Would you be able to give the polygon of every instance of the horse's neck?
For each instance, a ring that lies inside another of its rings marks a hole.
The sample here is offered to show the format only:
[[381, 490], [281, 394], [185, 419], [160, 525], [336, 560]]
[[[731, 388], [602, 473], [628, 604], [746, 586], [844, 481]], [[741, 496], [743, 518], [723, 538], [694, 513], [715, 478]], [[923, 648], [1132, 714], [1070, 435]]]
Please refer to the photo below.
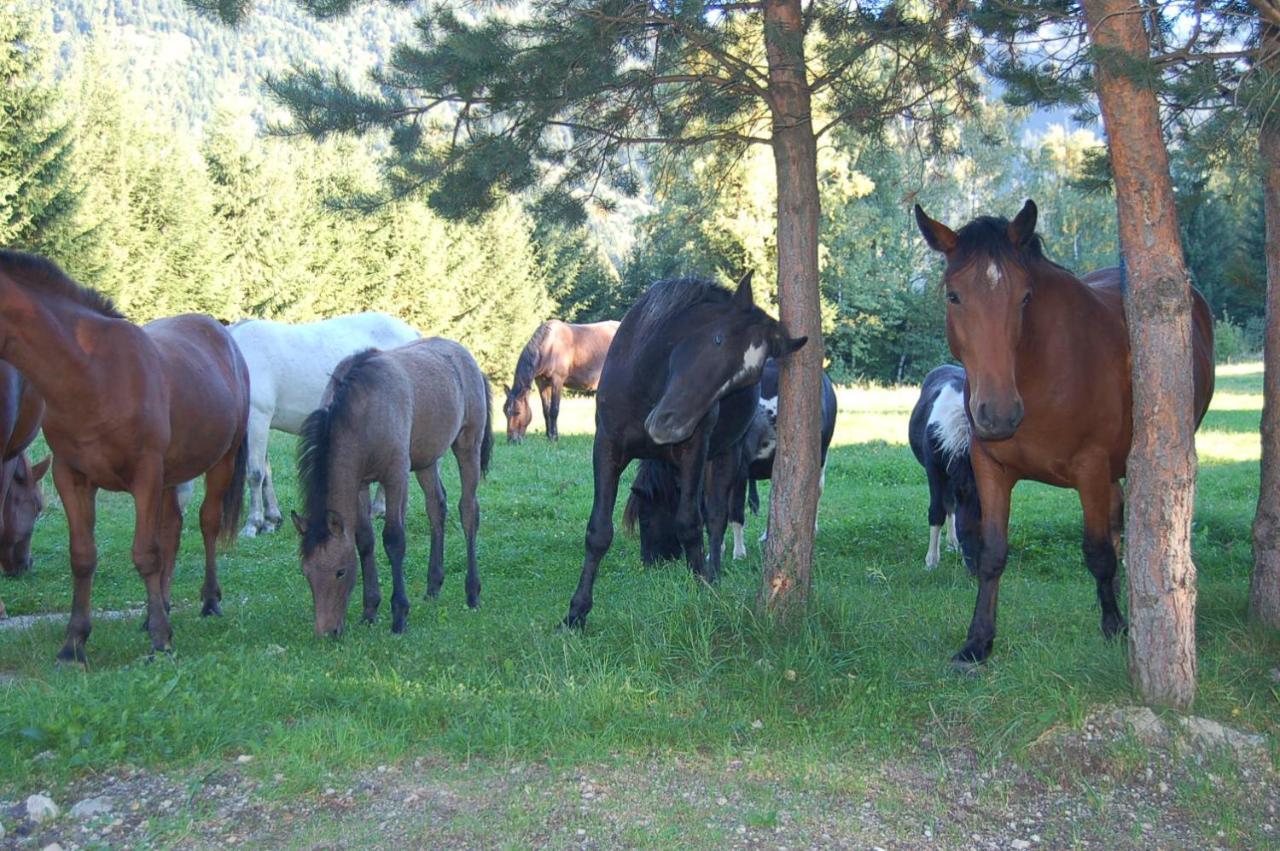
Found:
[[20, 287], [10, 284], [0, 291], [0, 336], [4, 340], [0, 356], [19, 370], [44, 398], [49, 407], [55, 409], [68, 400], [83, 404], [85, 387], [92, 385], [93, 348], [101, 339], [109, 324], [123, 321], [101, 315], [87, 308], [59, 299], [36, 300]]
[[1113, 344], [1123, 346], [1127, 338], [1113, 340], [1110, 333], [1116, 318], [1113, 311], [1084, 282], [1068, 271], [1051, 267], [1042, 274], [1033, 297], [1034, 324], [1023, 338], [1029, 344], [1022, 349], [1023, 356], [1035, 359], [1042, 373], [1063, 372], [1074, 374], [1080, 369], [1083, 360], [1110, 353]]
[[355, 433], [355, 429], [347, 429], [349, 436], [331, 436], [329, 463], [327, 500], [329, 508], [341, 514], [346, 522], [355, 523], [360, 490], [365, 484], [366, 452], [363, 443]]

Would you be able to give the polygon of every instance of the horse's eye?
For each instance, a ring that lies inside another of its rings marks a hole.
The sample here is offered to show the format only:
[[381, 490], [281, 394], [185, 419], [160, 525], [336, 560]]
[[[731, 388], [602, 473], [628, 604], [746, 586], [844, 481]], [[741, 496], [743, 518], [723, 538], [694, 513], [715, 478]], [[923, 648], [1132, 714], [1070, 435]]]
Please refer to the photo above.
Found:
[[954, 291], [947, 291], [947, 300], [952, 304], [960, 304], [960, 298], [958, 294]]
[[346, 570], [344, 569], [339, 569], [336, 574], [336, 578], [340, 579], [345, 576]]
[[717, 333], [714, 337], [714, 344], [717, 346], [721, 346], [723, 343], [723, 333]]
[[1024, 296], [1022, 300], [1022, 305], [1024, 306], [1030, 303], [1033, 294], [1029, 290]]

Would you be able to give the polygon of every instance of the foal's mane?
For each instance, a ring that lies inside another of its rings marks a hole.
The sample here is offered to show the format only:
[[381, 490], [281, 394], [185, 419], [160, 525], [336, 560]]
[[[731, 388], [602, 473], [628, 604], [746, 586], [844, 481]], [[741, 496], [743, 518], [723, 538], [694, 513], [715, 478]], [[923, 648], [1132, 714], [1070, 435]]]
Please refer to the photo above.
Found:
[[538, 326], [519, 356], [511, 389], [512, 395], [518, 396], [523, 392], [527, 392], [533, 382], [540, 359], [541, 345], [549, 332], [551, 323], [556, 320], [547, 320]]
[[633, 335], [641, 350], [648, 348], [648, 342], [663, 330], [667, 323], [687, 310], [705, 303], [725, 303], [731, 300], [733, 295], [729, 290], [708, 279], [695, 277], [687, 277], [656, 282], [636, 301], [628, 315], [634, 317]]
[[0, 270], [25, 289], [71, 300], [109, 318], [125, 319], [108, 296], [76, 282], [52, 261], [41, 256], [18, 251], [0, 249]]
[[1020, 246], [1013, 243], [1008, 237], [1009, 220], [994, 216], [978, 216], [956, 232], [956, 245], [951, 258], [956, 267], [964, 266], [979, 256], [987, 256], [1001, 263], [1011, 261], [1033, 273], [1044, 267], [1074, 275], [1070, 271], [1049, 259], [1044, 252], [1043, 240], [1038, 233], [1034, 233]]
[[334, 426], [345, 423], [355, 400], [364, 392], [383, 380], [376, 356], [381, 353], [379, 349], [371, 348], [350, 356], [339, 364], [330, 380], [328, 391], [330, 402], [308, 415], [300, 431], [297, 455], [299, 487], [303, 496], [306, 523], [301, 542], [302, 556], [307, 556], [329, 538], [328, 501], [329, 477], [333, 452], [332, 439]]

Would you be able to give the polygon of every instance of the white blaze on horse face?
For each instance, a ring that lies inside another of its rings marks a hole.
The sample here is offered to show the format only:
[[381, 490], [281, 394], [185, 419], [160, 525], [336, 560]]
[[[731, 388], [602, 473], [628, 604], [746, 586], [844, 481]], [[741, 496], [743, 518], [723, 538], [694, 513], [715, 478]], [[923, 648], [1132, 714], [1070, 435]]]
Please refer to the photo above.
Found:
[[778, 399], [775, 395], [775, 397], [766, 399], [762, 397], [759, 402], [759, 407], [765, 411], [771, 423], [776, 424], [777, 417]]
[[744, 353], [742, 366], [729, 380], [724, 383], [717, 394], [717, 398], [722, 395], [735, 385], [750, 376], [753, 372], [758, 376], [767, 357], [767, 345], [762, 341], [748, 346]]
[[986, 271], [988, 282], [991, 288], [994, 289], [1000, 284], [1001, 275], [999, 267], [995, 261], [991, 260], [988, 264], [987, 271]]

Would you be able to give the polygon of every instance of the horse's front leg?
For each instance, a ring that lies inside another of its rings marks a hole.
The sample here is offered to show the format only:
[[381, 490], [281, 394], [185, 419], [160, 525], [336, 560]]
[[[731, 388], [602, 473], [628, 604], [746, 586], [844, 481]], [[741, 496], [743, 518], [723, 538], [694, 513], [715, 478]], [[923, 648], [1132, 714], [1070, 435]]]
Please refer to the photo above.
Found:
[[58, 661], [85, 664], [87, 660], [84, 647], [91, 629], [90, 602], [93, 575], [96, 569], [97, 553], [94, 532], [97, 488], [86, 476], [72, 469], [55, 456], [53, 467], [53, 480], [63, 506], [68, 526], [70, 542], [70, 563], [73, 580], [73, 600], [64, 645], [57, 655]]
[[539, 378], [534, 380], [538, 389], [542, 411], [547, 430], [547, 436], [549, 440], [555, 440], [554, 426], [552, 414], [552, 396], [553, 392], [551, 382], [544, 378]]
[[705, 488], [706, 523], [710, 564], [707, 572], [714, 578], [718, 575], [721, 564], [725, 533], [732, 507], [739, 471], [739, 463], [736, 448], [707, 461], [704, 479]]
[[[240, 534], [244, 537], [254, 537], [269, 528], [265, 515], [270, 506], [266, 495], [270, 483], [269, 462], [267, 452], [271, 413], [251, 406], [245, 438], [248, 442], [246, 465], [246, 477], [249, 495], [249, 515]], [[274, 511], [278, 517], [280, 511], [277, 504]]]
[[481, 465], [481, 445], [482, 435], [478, 432], [469, 446], [455, 444], [454, 451], [459, 470], [461, 493], [458, 508], [467, 548], [467, 572], [465, 582], [467, 606], [473, 609], [479, 606], [481, 587], [478, 571], [477, 548], [477, 538], [479, 522], [479, 506], [477, 491], [482, 474]]
[[1113, 484], [1110, 480], [1109, 467], [1105, 458], [1101, 462], [1081, 471], [1078, 490], [1083, 512], [1083, 553], [1086, 564], [1096, 581], [1097, 595], [1101, 610], [1101, 627], [1104, 638], [1113, 638], [1127, 627], [1119, 610], [1115, 590], [1117, 567], [1117, 557], [1113, 539]]
[[629, 459], [598, 431], [593, 448], [593, 468], [594, 490], [593, 503], [585, 540], [585, 554], [579, 584], [572, 598], [568, 614], [563, 622], [564, 627], [585, 628], [586, 617], [593, 607], [593, 586], [599, 565], [611, 545], [614, 530], [612, 517], [616, 501], [619, 478]]
[[407, 491], [408, 461], [407, 457], [402, 464], [397, 464], [393, 473], [384, 484], [386, 499], [386, 510], [383, 533], [383, 544], [391, 565], [393, 582], [391, 631], [398, 634], [404, 631], [410, 606], [406, 592], [403, 565], [406, 551], [405, 524], [407, 505]]
[[[167, 652], [171, 650], [172, 632], [164, 597], [165, 569], [161, 553], [160, 532], [164, 492], [163, 479], [163, 460], [158, 454], [146, 457], [139, 461], [135, 470], [130, 490], [135, 502], [135, 529], [132, 550], [134, 564], [146, 587], [148, 601], [146, 622], [151, 638], [153, 651]], [[212, 500], [206, 491], [205, 503], [202, 509], [202, 527], [204, 510]]]
[[447, 509], [445, 489], [439, 475], [439, 460], [427, 467], [416, 472], [416, 476], [423, 493], [431, 531], [428, 577], [426, 596], [430, 598], [437, 597], [444, 580], [444, 534]]
[[375, 554], [375, 543], [368, 489], [362, 488], [359, 496], [356, 521], [355, 538], [356, 547], [361, 566], [363, 589], [363, 622], [370, 625], [374, 622], [381, 600]]
[[558, 441], [558, 419], [563, 388], [563, 382], [558, 379], [553, 379], [551, 383], [551, 399], [549, 407], [548, 428], [548, 435], [550, 439]]
[[996, 628], [999, 583], [1007, 561], [1010, 496], [1013, 485], [994, 462], [979, 450], [972, 452], [974, 470], [982, 508], [982, 541], [978, 561], [978, 595], [966, 643], [951, 661], [958, 668], [967, 670], [974, 664], [984, 662], [992, 651]]
[[718, 556], [712, 565], [704, 558], [702, 501], [703, 486], [709, 439], [709, 429], [702, 429], [693, 434], [674, 460], [678, 469], [679, 497], [675, 519], [677, 536], [685, 552], [688, 565], [693, 572], [708, 582], [715, 582], [718, 576]]

